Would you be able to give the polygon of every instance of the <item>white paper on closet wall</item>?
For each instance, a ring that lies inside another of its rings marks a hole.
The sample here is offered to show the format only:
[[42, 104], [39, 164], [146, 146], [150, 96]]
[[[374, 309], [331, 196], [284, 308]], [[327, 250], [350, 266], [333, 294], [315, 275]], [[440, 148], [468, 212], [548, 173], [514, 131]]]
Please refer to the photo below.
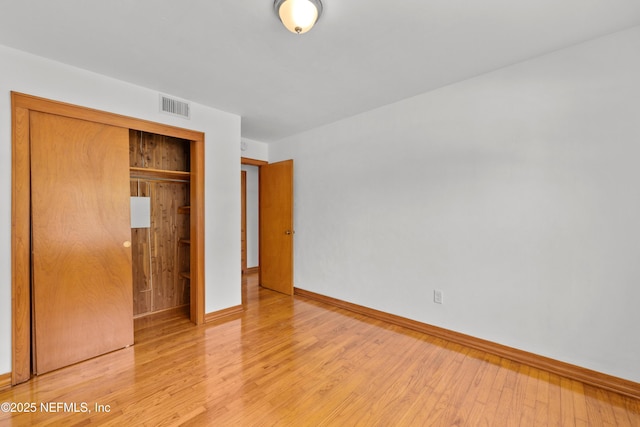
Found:
[[151, 212], [150, 207], [150, 197], [131, 197], [131, 228], [150, 228], [150, 216]]

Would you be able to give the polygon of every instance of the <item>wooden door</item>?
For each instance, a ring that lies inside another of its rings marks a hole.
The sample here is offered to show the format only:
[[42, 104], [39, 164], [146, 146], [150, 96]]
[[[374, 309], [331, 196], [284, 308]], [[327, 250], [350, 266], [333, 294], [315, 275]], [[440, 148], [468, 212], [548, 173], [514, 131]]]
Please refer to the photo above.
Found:
[[32, 111], [30, 115], [32, 229], [33, 249], [32, 267], [34, 343], [35, 347], [34, 372], [40, 374], [133, 344], [132, 270], [130, 242], [131, 236], [129, 194], [129, 129]]
[[264, 287], [293, 296], [293, 239], [294, 235], [293, 222], [293, 159], [261, 166], [259, 187], [260, 219], [260, 284]]

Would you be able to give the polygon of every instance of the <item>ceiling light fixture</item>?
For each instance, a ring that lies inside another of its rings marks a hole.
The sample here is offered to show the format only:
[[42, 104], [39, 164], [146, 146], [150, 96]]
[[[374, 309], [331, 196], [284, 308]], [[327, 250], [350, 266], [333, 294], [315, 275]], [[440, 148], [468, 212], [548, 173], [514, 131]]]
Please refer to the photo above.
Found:
[[290, 31], [294, 33], [301, 34], [305, 33], [311, 29], [317, 21], [322, 13], [323, 7], [320, 0], [274, 0], [274, 10], [284, 26]]

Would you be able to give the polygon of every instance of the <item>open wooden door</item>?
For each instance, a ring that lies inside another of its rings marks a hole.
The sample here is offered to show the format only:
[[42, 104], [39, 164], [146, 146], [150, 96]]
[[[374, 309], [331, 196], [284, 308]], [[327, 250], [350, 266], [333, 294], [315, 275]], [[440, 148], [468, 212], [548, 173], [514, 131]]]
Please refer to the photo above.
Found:
[[33, 277], [33, 325], [35, 352], [34, 372], [40, 374], [133, 344], [132, 270], [129, 189], [129, 129], [44, 113], [30, 112]]
[[293, 239], [294, 235], [293, 222], [293, 159], [261, 166], [260, 171], [259, 196], [260, 212], [260, 237], [259, 241], [260, 249], [260, 286], [293, 296]]

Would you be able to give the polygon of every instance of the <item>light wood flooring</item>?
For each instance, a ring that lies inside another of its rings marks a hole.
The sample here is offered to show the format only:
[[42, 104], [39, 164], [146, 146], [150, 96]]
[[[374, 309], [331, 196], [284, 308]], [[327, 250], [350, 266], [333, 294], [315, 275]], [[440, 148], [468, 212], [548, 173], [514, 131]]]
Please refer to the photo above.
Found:
[[[81, 425], [294, 426], [527, 426], [542, 425], [640, 426], [640, 401], [602, 390], [474, 350], [299, 297], [289, 297], [257, 287], [255, 274], [246, 279], [246, 308], [245, 313], [199, 327], [190, 324], [185, 314], [168, 313], [136, 320], [136, 345], [38, 377], [26, 383], [0, 392], [0, 402], [9, 402], [16, 409], [35, 402], [38, 411], [19, 414], [0, 413], [0, 425]], [[44, 403], [62, 412], [44, 412], [40, 405]], [[96, 412], [96, 403], [106, 412]], [[77, 412], [64, 412], [73, 408], [75, 402]]]

